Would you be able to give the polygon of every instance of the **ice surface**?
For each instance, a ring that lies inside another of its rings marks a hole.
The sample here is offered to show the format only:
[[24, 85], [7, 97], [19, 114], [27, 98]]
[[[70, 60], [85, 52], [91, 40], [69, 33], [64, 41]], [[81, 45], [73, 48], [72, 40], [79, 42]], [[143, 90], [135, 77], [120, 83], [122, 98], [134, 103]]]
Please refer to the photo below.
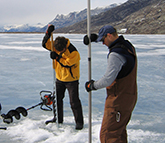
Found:
[[[53, 77], [52, 62], [49, 56], [49, 52], [41, 47], [41, 42], [44, 34], [0, 34], [0, 102], [2, 106], [2, 113], [6, 113], [10, 110], [21, 106], [28, 108], [39, 103], [40, 101], [40, 97], [39, 92], [42, 90], [53, 90]], [[164, 122], [165, 118], [165, 89], [164, 91], [165, 84], [164, 79], [165, 81], [165, 35], [124, 35], [126, 39], [130, 40], [134, 45], [136, 49], [138, 57], [138, 101], [132, 116], [132, 118], [128, 126], [128, 137], [129, 143], [161, 143], [165, 142], [165, 126]], [[70, 108], [68, 95], [67, 91], [64, 103], [64, 124], [57, 128], [56, 124], [45, 125], [46, 120], [52, 119], [53, 115], [52, 112], [41, 111], [39, 107], [28, 111], [28, 116], [26, 117], [21, 116], [21, 120], [16, 120], [15, 117], [13, 123], [8, 125], [3, 123], [2, 118], [0, 121], [0, 127], [7, 127], [7, 130], [0, 130], [0, 142], [6, 143], [10, 142], [15, 143], [48, 143], [52, 142], [57, 143], [88, 143], [88, 94], [85, 90], [84, 85], [88, 78], [88, 53], [87, 46], [83, 45], [83, 35], [79, 34], [60, 34], [70, 39], [72, 43], [76, 46], [81, 56], [81, 61], [80, 96], [83, 106], [84, 120], [85, 124], [83, 130], [77, 131], [75, 129], [75, 125], [72, 113]], [[99, 134], [104, 108], [104, 104], [106, 96], [105, 89], [102, 89], [92, 92], [92, 143], [99, 143]], [[102, 77], [106, 68], [106, 59], [108, 51], [107, 47], [106, 47], [100, 43], [92, 43], [92, 79], [96, 80]], [[55, 38], [58, 35], [54, 35]]]

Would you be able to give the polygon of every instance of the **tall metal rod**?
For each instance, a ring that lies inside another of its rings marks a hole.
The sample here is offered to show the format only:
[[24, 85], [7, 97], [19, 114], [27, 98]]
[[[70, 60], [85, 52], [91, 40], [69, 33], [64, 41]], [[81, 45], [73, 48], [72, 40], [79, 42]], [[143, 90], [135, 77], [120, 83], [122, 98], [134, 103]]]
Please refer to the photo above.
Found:
[[[92, 107], [91, 102], [92, 104], [91, 99], [91, 92], [89, 92], [88, 102], [89, 118], [88, 116], [89, 124], [89, 128], [88, 126], [89, 130], [89, 143], [91, 143], [92, 139], [92, 126], [91, 122], [92, 116], [91, 117], [92, 113]], [[90, 0], [87, 0], [88, 5], [87, 10], [87, 34], [89, 38], [91, 34], [90, 31], [91, 16], [90, 9]], [[88, 50], [88, 79], [90, 82], [91, 78], [91, 41], [90, 43], [89, 41]], [[89, 40], [90, 41], [90, 37]]]

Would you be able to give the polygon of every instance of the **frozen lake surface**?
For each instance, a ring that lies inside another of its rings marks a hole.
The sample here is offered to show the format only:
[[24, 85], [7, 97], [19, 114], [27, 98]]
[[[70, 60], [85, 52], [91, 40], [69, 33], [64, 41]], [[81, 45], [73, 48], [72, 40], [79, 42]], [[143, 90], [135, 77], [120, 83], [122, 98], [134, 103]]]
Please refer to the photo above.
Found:
[[[28, 108], [39, 103], [40, 101], [40, 97], [39, 92], [42, 90], [48, 90], [52, 91], [53, 87], [53, 77], [52, 62], [49, 56], [49, 51], [42, 48], [41, 44], [44, 34], [0, 34], [0, 102], [2, 105], [2, 113], [6, 113], [10, 110], [21, 106]], [[138, 59], [138, 101], [128, 126], [128, 137], [129, 143], [161, 143], [165, 142], [165, 89], [164, 91], [165, 83], [165, 35], [124, 35], [126, 39], [130, 40], [136, 48]], [[87, 47], [82, 43], [84, 35], [78, 34], [65, 34], [64, 36], [70, 39], [70, 40], [77, 48], [80, 54], [81, 58], [80, 68], [81, 72], [80, 85], [80, 97], [82, 101], [85, 125], [83, 130], [79, 131], [75, 131], [75, 125], [72, 113], [70, 108], [68, 95], [67, 91], [64, 103], [64, 124], [57, 129], [56, 124], [45, 125], [45, 120], [52, 119], [53, 115], [52, 112], [43, 111], [38, 107], [28, 111], [28, 116], [26, 117], [21, 116], [20, 120], [14, 119], [13, 124], [4, 124], [1, 118], [0, 123], [0, 127], [7, 127], [7, 130], [0, 130], [0, 142], [7, 143], [11, 142], [14, 143], [51, 143], [49, 142], [58, 143], [88, 143], [88, 94], [85, 90], [84, 84], [88, 79], [88, 52]], [[106, 96], [105, 89], [103, 89], [92, 92], [92, 143], [99, 143], [99, 134], [104, 108], [104, 104]], [[101, 44], [92, 43], [92, 79], [97, 80], [105, 73], [107, 63], [106, 59], [108, 51], [107, 47]], [[59, 35], [54, 34], [54, 38]]]

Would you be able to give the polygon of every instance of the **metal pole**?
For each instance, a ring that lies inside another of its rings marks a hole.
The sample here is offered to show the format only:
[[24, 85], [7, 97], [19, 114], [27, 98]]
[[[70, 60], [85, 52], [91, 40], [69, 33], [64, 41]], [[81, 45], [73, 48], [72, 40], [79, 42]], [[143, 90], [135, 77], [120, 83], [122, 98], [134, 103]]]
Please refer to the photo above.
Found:
[[[91, 114], [92, 110], [91, 106], [92, 108], [91, 103], [91, 92], [89, 92], [88, 102], [89, 110], [88, 108], [89, 112], [89, 118], [88, 116], [89, 122], [89, 143], [91, 143], [92, 139], [91, 131], [92, 131], [91, 119], [92, 117], [91, 118], [92, 112]], [[87, 10], [87, 34], [89, 38], [91, 34], [90, 33], [90, 26], [91, 20], [90, 5], [90, 0], [87, 0], [88, 5]], [[88, 50], [88, 79], [90, 82], [91, 78], [91, 41], [90, 43], [89, 41]], [[90, 41], [90, 37], [89, 40]]]

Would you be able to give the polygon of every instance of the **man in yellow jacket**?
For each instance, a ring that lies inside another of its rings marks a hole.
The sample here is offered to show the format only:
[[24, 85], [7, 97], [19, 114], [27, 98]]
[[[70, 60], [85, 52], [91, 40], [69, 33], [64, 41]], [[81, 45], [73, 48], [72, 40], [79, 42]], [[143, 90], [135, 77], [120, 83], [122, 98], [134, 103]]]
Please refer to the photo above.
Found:
[[47, 30], [42, 42], [42, 46], [47, 49], [51, 51], [50, 56], [53, 59], [55, 59], [54, 65], [56, 74], [56, 91], [57, 97], [58, 117], [58, 121], [59, 123], [63, 123], [63, 99], [65, 95], [65, 91], [67, 88], [69, 95], [71, 108], [75, 119], [76, 125], [76, 129], [80, 131], [83, 127], [84, 121], [83, 123], [83, 118], [82, 107], [81, 102], [79, 98], [79, 89], [80, 65], [80, 55], [76, 48], [70, 43], [69, 39], [68, 39], [64, 37], [57, 37], [54, 42], [53, 48], [54, 48], [52, 52], [51, 49], [51, 43], [50, 38], [51, 32], [55, 31], [54, 30], [54, 26], [50, 25]]

